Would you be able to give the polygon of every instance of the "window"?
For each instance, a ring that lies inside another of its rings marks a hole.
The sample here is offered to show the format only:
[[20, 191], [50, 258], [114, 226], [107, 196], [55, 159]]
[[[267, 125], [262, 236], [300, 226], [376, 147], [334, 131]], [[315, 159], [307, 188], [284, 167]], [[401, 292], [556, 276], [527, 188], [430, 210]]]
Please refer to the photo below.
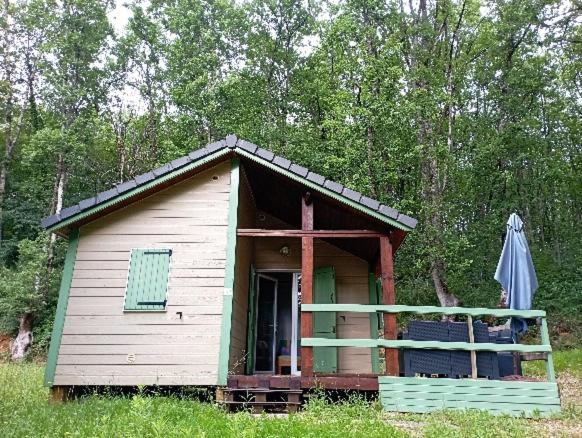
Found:
[[172, 249], [153, 249], [134, 249], [131, 251], [129, 271], [125, 295], [124, 310], [129, 311], [164, 311], [166, 307], [166, 301], [167, 287]]

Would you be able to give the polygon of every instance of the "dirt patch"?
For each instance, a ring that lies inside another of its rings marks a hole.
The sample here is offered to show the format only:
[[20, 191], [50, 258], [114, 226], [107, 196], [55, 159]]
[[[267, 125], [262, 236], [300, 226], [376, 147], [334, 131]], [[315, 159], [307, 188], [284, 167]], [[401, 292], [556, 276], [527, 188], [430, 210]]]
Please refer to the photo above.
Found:
[[562, 407], [562, 418], [558, 419], [536, 420], [532, 421], [537, 435], [543, 437], [582, 437], [582, 394], [580, 390], [582, 386], [582, 381], [577, 376], [567, 373], [561, 372], [557, 379], [560, 390], [560, 395]]
[[0, 335], [0, 355], [3, 355], [9, 353], [10, 349], [10, 345], [11, 337], [7, 335], [1, 334]]
[[582, 392], [580, 388], [582, 388], [582, 380], [576, 376], [569, 373], [563, 372], [557, 377], [557, 381], [560, 389], [561, 402], [562, 400], [562, 407], [571, 404], [582, 408]]

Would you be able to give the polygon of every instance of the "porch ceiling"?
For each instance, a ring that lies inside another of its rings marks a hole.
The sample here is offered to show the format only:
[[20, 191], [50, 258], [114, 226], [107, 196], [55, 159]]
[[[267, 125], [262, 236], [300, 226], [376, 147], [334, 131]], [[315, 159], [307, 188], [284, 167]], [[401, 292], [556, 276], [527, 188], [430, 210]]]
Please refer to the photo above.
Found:
[[[314, 208], [314, 228], [320, 230], [359, 230], [366, 229], [386, 233], [390, 232], [393, 228], [331, 198], [313, 191], [299, 183], [283, 176], [265, 167], [248, 160], [242, 159], [243, 167], [249, 182], [257, 208], [288, 224], [293, 228], [301, 229], [301, 197], [307, 191], [311, 192]], [[350, 239], [321, 239], [374, 264], [379, 252], [379, 238], [354, 238]]]

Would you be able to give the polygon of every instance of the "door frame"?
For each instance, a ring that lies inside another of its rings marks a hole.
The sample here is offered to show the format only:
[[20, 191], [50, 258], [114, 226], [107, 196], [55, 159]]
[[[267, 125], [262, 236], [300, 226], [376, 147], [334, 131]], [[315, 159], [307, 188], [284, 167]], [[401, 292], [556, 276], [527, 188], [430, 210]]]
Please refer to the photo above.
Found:
[[[292, 333], [291, 342], [291, 375], [302, 375], [298, 369], [298, 342], [299, 324], [298, 320], [299, 313], [298, 292], [299, 294], [298, 282], [301, 275], [301, 269], [294, 269], [284, 268], [280, 269], [276, 268], [268, 268], [266, 269], [255, 269], [256, 278], [258, 279], [260, 274], [272, 280], [274, 279], [267, 274], [284, 273], [288, 273], [292, 274], [292, 307], [291, 305], [292, 314], [291, 318], [292, 322], [291, 333]], [[257, 333], [256, 326], [258, 314], [258, 308], [257, 310], [254, 323], [255, 325], [255, 351], [254, 353], [256, 359], [256, 335]], [[276, 367], [276, 344], [274, 350], [274, 357], [273, 363]], [[257, 282], [257, 308], [258, 306], [258, 280]], [[275, 318], [277, 321], [277, 312], [275, 306]], [[277, 333], [275, 330], [275, 343]], [[264, 372], [259, 372], [253, 371], [256, 373], [266, 373]], [[276, 322], [275, 327], [278, 326]]]
[[[276, 366], [276, 347], [277, 325], [277, 307], [278, 285], [278, 279], [269, 276], [259, 272], [259, 270], [256, 270], [256, 306], [257, 306], [254, 324], [255, 328], [254, 352], [253, 353], [255, 358], [254, 363], [254, 367], [253, 374], [274, 374]], [[260, 279], [261, 277], [274, 282], [275, 284], [274, 292], [273, 309], [274, 320], [273, 321], [273, 344], [274, 342], [272, 353], [272, 363], [273, 369], [270, 371], [257, 371], [256, 368], [257, 363], [256, 358], [258, 328], [257, 326], [258, 322], [260, 293]]]

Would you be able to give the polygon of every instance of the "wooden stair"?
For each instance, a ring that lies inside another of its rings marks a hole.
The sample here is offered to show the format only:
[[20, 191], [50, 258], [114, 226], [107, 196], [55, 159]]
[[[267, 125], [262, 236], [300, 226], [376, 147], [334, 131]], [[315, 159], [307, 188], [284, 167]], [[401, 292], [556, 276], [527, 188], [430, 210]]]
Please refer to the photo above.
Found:
[[296, 412], [301, 404], [303, 390], [275, 388], [277, 389], [256, 387], [258, 388], [217, 388], [216, 393], [216, 402], [224, 406], [230, 412], [250, 409], [252, 413], [271, 412]]

